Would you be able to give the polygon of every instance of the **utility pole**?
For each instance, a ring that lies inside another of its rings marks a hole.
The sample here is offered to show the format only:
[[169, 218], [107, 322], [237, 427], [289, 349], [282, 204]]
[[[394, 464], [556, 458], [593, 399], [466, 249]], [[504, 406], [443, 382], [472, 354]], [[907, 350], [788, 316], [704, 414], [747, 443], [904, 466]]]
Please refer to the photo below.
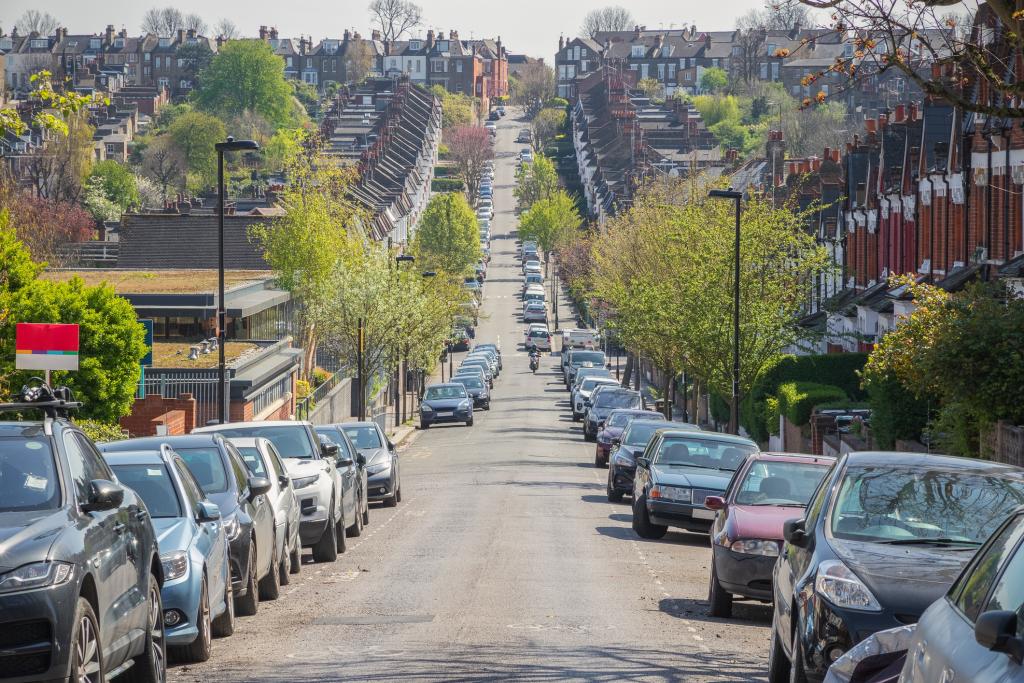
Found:
[[741, 202], [743, 193], [730, 188], [726, 190], [709, 190], [709, 197], [731, 199], [735, 201], [734, 265], [733, 300], [733, 362], [732, 395], [730, 414], [730, 433], [739, 434], [739, 415], [740, 357], [739, 349], [740, 339], [740, 249], [741, 227]]
[[363, 362], [364, 342], [364, 330], [363, 319], [359, 317], [357, 331], [357, 395], [358, 399], [357, 414], [359, 421], [365, 421], [365, 401], [364, 378]]

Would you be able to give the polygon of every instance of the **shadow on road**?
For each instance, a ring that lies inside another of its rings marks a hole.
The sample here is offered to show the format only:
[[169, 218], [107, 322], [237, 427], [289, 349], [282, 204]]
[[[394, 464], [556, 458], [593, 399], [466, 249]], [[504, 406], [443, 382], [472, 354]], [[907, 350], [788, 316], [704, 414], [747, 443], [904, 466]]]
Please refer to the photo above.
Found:
[[772, 609], [770, 605], [752, 602], [733, 602], [733, 616], [727, 619], [708, 616], [708, 604], [706, 600], [695, 600], [683, 598], [664, 598], [659, 601], [659, 608], [663, 613], [679, 618], [723, 624], [742, 622], [749, 622], [759, 625], [770, 625], [772, 618]]
[[[708, 547], [708, 539], [699, 535], [683, 533], [670, 533], [661, 539], [642, 539], [631, 527], [613, 526], [600, 526], [595, 528], [599, 534], [613, 538], [649, 543], [679, 545], [695, 547]], [[607, 500], [602, 497], [606, 504]], [[629, 521], [633, 520], [630, 515]]]

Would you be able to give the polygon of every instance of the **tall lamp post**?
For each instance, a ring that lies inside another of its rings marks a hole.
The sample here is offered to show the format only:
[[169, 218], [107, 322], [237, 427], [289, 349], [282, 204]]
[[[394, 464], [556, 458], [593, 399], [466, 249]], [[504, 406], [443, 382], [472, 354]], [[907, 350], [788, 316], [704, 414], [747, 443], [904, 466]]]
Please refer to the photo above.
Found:
[[735, 190], [731, 187], [726, 190], [716, 189], [709, 190], [709, 197], [716, 198], [731, 199], [735, 201], [734, 275], [733, 290], [733, 362], [732, 395], [730, 418], [730, 431], [735, 434], [739, 434], [739, 416], [740, 356], [739, 348], [740, 326], [740, 240], [741, 202], [744, 193]]
[[218, 195], [218, 303], [217, 307], [218, 351], [219, 356], [218, 367], [218, 416], [220, 425], [228, 422], [228, 395], [226, 383], [226, 361], [225, 354], [226, 332], [225, 283], [224, 223], [225, 205], [224, 153], [232, 151], [254, 151], [259, 149], [259, 144], [252, 140], [237, 140], [229, 136], [224, 142], [214, 143], [217, 155]]
[[[396, 348], [395, 396], [395, 413], [394, 420], [396, 429], [401, 425], [401, 406], [402, 388], [403, 379], [401, 369], [401, 363], [398, 359], [398, 353]], [[415, 257], [407, 254], [400, 254], [394, 258], [399, 271], [404, 263], [411, 263], [415, 261]], [[396, 279], [401, 277], [400, 271], [396, 275]]]

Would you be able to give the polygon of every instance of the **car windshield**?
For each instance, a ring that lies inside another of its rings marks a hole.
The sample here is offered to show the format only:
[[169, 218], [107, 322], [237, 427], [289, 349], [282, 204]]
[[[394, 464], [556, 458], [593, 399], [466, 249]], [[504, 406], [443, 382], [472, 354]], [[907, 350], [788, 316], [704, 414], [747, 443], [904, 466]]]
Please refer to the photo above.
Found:
[[580, 390], [587, 392], [595, 388], [596, 386], [605, 384], [610, 385], [617, 384], [617, 382], [611, 381], [607, 381], [607, 378], [599, 377], [585, 377], [580, 386]]
[[744, 474], [735, 494], [735, 503], [741, 505], [788, 506], [805, 506], [830, 466], [828, 463], [763, 461], [753, 462]]
[[626, 412], [613, 412], [609, 417], [606, 426], [617, 428], [623, 428], [629, 421], [635, 417], [635, 414]]
[[473, 389], [482, 389], [483, 385], [482, 381], [476, 377], [462, 377], [456, 379], [457, 382], [464, 385], [465, 387]]
[[368, 425], [353, 427], [347, 427], [343, 429], [357, 449], [366, 449], [379, 448], [382, 446], [378, 431], [374, 426]]
[[975, 470], [946, 470], [891, 465], [849, 468], [845, 474], [831, 514], [831, 533], [837, 538], [870, 542], [895, 543], [924, 543], [931, 539], [975, 545], [981, 544], [1015, 507], [1024, 503], [1024, 480], [1009, 476], [987, 475]]
[[254, 446], [239, 446], [235, 445], [247, 467], [253, 475], [261, 477], [268, 477], [263, 460], [258, 449]]
[[595, 366], [605, 366], [605, 357], [603, 352], [597, 351], [577, 351], [572, 353], [571, 358], [572, 365], [579, 366], [586, 362], [590, 362]]
[[533, 330], [529, 333], [531, 337], [547, 337], [548, 333], [543, 330]]
[[757, 451], [756, 446], [739, 443], [692, 437], [667, 437], [662, 443], [653, 462], [660, 465], [696, 467], [715, 470], [734, 471], [749, 454]]
[[228, 475], [225, 469], [219, 450], [215, 445], [209, 447], [187, 448], [175, 449], [206, 493], [221, 493], [228, 491]]
[[261, 425], [246, 426], [222, 429], [216, 431], [228, 438], [248, 438], [263, 437], [271, 441], [282, 458], [312, 459], [314, 455], [308, 434], [304, 425], [300, 424], [275, 426]]
[[629, 446], [645, 446], [650, 440], [656, 430], [665, 426], [646, 423], [639, 423], [634, 421], [626, 429], [622, 437], [622, 443]]
[[448, 399], [465, 398], [467, 394], [464, 386], [436, 386], [427, 388], [424, 396], [424, 400], [441, 400]]
[[614, 391], [604, 390], [599, 393], [595, 402], [595, 407], [600, 408], [640, 408], [641, 399], [639, 395], [633, 392]]
[[112, 467], [120, 483], [134, 490], [142, 499], [152, 518], [174, 518], [182, 516], [181, 505], [166, 465], [161, 464], [149, 464], [113, 465]]
[[60, 506], [61, 492], [55, 461], [49, 440], [38, 426], [29, 427], [10, 425], [0, 426], [0, 512], [52, 510]]

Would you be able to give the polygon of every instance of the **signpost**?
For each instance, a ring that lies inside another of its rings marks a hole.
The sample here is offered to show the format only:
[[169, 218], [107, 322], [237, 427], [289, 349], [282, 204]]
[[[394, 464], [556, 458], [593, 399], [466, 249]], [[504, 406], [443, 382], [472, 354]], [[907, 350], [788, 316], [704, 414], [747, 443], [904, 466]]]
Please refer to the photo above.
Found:
[[18, 323], [16, 327], [16, 370], [45, 370], [45, 384], [50, 385], [50, 372], [56, 370], [77, 371], [79, 367], [79, 325], [73, 324]]
[[153, 365], [154, 324], [153, 319], [141, 319], [137, 321], [144, 326], [145, 332], [145, 337], [146, 353], [140, 361], [140, 375], [139, 382], [138, 397], [145, 398], [145, 369]]

